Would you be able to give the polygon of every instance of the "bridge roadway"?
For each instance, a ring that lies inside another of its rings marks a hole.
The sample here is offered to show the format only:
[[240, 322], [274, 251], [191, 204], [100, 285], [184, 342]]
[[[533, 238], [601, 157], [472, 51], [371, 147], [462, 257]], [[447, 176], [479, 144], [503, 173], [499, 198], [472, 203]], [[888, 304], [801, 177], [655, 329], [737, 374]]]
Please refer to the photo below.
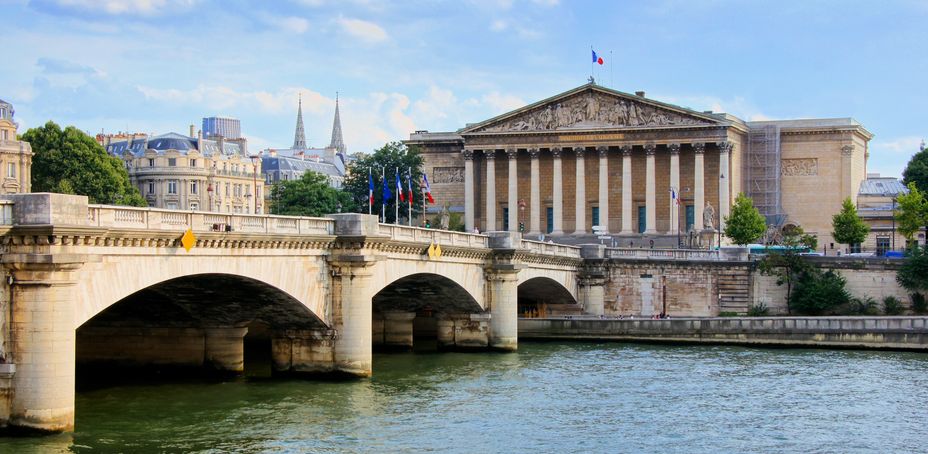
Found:
[[[381, 224], [372, 215], [338, 214], [323, 218], [228, 214], [89, 205], [83, 196], [38, 193], [6, 196], [1, 203], [2, 264], [5, 269], [0, 316], [0, 425], [64, 432], [74, 428], [75, 367], [115, 364], [201, 366], [234, 373], [243, 371], [245, 342], [251, 335], [268, 341], [274, 372], [311, 373], [322, 372], [370, 376], [373, 345], [411, 347], [414, 327], [430, 323], [440, 347], [517, 349], [518, 298], [580, 305], [602, 313], [603, 274], [585, 265], [579, 247], [522, 240], [519, 234], [499, 231], [481, 235]], [[182, 246], [181, 237], [189, 228], [197, 238], [189, 252]], [[441, 255], [429, 254], [430, 246], [441, 246]]]

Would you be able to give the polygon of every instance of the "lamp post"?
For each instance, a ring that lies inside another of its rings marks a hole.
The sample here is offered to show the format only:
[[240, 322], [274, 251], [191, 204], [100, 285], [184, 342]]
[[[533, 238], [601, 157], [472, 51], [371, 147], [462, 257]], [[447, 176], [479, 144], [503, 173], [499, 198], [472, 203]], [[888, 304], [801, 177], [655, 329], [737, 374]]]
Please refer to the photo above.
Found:
[[519, 199], [518, 206], [519, 204], [519, 231], [520, 233], [524, 233], [524, 213], [526, 206], [524, 199]]
[[891, 246], [893, 251], [895, 251], [895, 231], [896, 227], [895, 224], [895, 212], [898, 193], [892, 196], [892, 210], [891, 214], [892, 220], [892, 227]]
[[212, 201], [212, 197], [214, 190], [214, 189], [211, 182], [209, 183], [208, 184], [207, 190], [208, 196], [208, 211], [212, 212], [213, 210]]
[[[722, 216], [721, 203], [721, 199], [719, 199], [718, 204], [719, 204], [718, 211], [718, 239], [717, 248], [720, 252], [721, 249], [722, 233]], [[725, 178], [724, 174], [720, 173], [719, 180], [724, 180]], [[720, 184], [725, 184], [724, 181], [720, 181]]]
[[260, 156], [256, 154], [250, 156], [253, 166], [253, 186], [252, 191], [255, 195], [254, 200], [254, 214], [258, 214], [258, 207], [257, 184], [256, 182], [257, 178], [257, 168], [258, 170], [257, 163]]

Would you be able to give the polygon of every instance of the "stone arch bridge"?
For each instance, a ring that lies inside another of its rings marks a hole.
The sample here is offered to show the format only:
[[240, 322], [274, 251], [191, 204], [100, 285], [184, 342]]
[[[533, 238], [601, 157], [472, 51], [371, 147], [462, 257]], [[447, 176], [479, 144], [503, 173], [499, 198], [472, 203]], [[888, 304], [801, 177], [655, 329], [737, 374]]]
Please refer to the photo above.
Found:
[[[0, 387], [0, 423], [57, 432], [73, 428], [75, 368], [103, 364], [206, 366], [222, 371], [239, 372], [243, 369], [244, 343], [251, 335], [267, 344], [275, 372], [332, 372], [364, 377], [371, 374], [373, 345], [410, 346], [415, 329], [432, 330], [440, 347], [517, 349], [518, 299], [580, 305], [602, 314], [603, 286], [601, 267], [586, 265], [578, 247], [522, 240], [518, 233], [497, 232], [481, 235], [380, 224], [373, 215], [339, 214], [324, 218], [220, 214], [88, 205], [86, 197], [41, 193], [8, 196], [1, 204], [4, 313], [0, 314], [0, 378], [8, 384]], [[189, 228], [196, 238], [188, 252], [182, 245], [182, 236]]]

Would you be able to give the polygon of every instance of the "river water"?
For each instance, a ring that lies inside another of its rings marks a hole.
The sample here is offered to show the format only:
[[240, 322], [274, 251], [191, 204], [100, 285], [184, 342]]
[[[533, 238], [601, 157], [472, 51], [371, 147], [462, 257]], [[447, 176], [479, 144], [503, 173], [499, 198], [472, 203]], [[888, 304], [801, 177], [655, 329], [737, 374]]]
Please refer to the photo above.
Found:
[[717, 346], [669, 346], [609, 343], [521, 343], [519, 353], [417, 353], [376, 355], [372, 379], [342, 382], [243, 379], [235, 381], [120, 385], [77, 393], [75, 433], [35, 438], [0, 439], [0, 452], [385, 452], [686, 452], [925, 452], [928, 448], [928, 355], [915, 353], [742, 348]]

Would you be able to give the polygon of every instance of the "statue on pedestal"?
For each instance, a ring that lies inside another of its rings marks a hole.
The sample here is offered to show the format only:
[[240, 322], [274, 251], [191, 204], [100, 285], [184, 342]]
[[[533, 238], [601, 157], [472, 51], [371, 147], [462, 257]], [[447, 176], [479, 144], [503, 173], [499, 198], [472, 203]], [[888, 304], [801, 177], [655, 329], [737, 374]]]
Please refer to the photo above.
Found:
[[714, 230], [715, 211], [711, 204], [712, 203], [707, 202], [703, 214], [703, 226], [704, 230]]
[[450, 223], [450, 217], [449, 204], [445, 203], [440, 214], [440, 226], [442, 230], [448, 230]]

